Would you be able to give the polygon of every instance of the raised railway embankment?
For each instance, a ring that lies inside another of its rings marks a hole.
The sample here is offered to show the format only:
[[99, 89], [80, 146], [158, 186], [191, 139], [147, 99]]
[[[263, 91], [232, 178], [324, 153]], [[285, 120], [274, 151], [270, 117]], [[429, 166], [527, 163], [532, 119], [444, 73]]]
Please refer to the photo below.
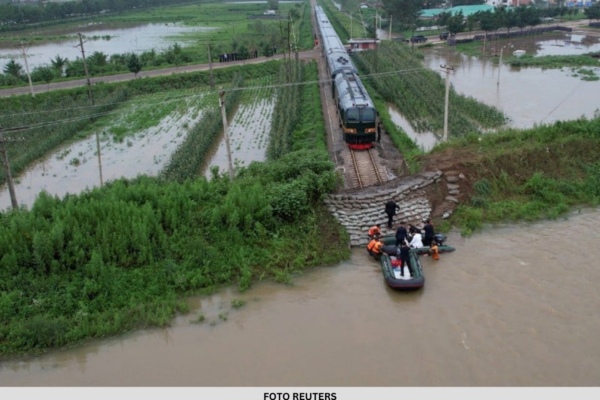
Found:
[[[459, 202], [461, 176], [447, 175], [438, 170], [412, 175], [397, 179], [391, 188], [364, 191], [350, 194], [346, 193], [329, 195], [325, 202], [330, 212], [339, 223], [343, 225], [350, 236], [350, 246], [365, 246], [368, 242], [367, 233], [369, 228], [380, 223], [384, 235], [394, 234], [397, 225], [402, 221], [418, 226], [422, 225], [423, 219], [437, 217], [445, 219], [449, 217]], [[388, 218], [384, 211], [385, 205], [390, 200], [394, 200], [400, 208], [394, 218], [394, 229], [387, 229], [387, 222]], [[443, 213], [439, 216], [433, 214], [437, 211]], [[435, 199], [440, 199], [443, 204], [439, 204]]]

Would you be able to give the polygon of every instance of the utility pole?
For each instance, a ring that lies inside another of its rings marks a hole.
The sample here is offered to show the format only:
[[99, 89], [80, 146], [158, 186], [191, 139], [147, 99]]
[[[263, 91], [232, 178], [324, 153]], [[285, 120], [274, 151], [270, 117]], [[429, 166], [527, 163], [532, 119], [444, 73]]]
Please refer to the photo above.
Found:
[[498, 69], [497, 86], [499, 86], [500, 82], [500, 75], [502, 64], [503, 46], [500, 51], [500, 53], [499, 64]]
[[375, 14], [374, 18], [374, 28], [375, 26], [374, 33], [374, 71], [377, 72], [377, 27], [377, 14]]
[[[291, 18], [288, 18], [287, 41], [288, 39], [288, 60], [291, 64], [291, 58], [292, 48], [290, 36], [291, 22]], [[291, 82], [291, 77], [289, 79]]]
[[25, 44], [22, 40], [19, 45], [15, 45], [15, 47], [18, 47], [23, 57], [29, 84], [32, 97], [35, 97], [34, 91], [33, 87], [29, 68], [28, 64], [27, 53], [29, 48], [29, 44]]
[[446, 74], [446, 79], [445, 102], [444, 125], [443, 140], [444, 142], [448, 140], [448, 126], [449, 104], [449, 99], [450, 79], [449, 81], [450, 72], [455, 69], [446, 65], [440, 65], [440, 67]]
[[209, 64], [210, 76], [210, 83], [211, 91], [214, 91], [214, 82], [212, 66], [212, 60], [210, 50], [210, 43], [207, 43], [208, 53]]
[[27, 127], [14, 128], [10, 129], [4, 129], [0, 127], [0, 150], [2, 154], [2, 160], [5, 167], [7, 184], [11, 200], [12, 209], [17, 210], [18, 208], [18, 204], [15, 191], [14, 184], [12, 177], [11, 170], [6, 147], [5, 143], [9, 141], [24, 141], [24, 138], [14, 139], [5, 139], [3, 133], [9, 131], [15, 131], [27, 129]]
[[389, 30], [388, 39], [391, 40], [392, 40], [392, 17], [394, 17], [390, 14], [389, 26]]
[[235, 180], [234, 179], [234, 174], [233, 170], [231, 153], [230, 146], [229, 137], [227, 129], [227, 118], [226, 114], [224, 97], [225, 93], [221, 86], [220, 94], [220, 104], [222, 116], [223, 128], [228, 160], [229, 176], [231, 181]]
[[93, 94], [91, 88], [91, 83], [90, 78], [88, 72], [85, 55], [82, 37], [82, 33], [78, 33], [80, 44], [74, 47], [80, 47], [81, 50], [83, 63], [87, 81], [88, 91], [89, 98], [92, 106], [94, 105], [94, 101]]
[[[78, 33], [80, 44], [74, 47], [81, 47], [82, 58], [87, 81], [88, 90], [88, 94], [90, 102], [93, 107], [95, 105], [94, 100], [93, 93], [91, 89], [91, 83], [87, 67], [82, 37], [82, 33]], [[98, 131], [97, 133], [97, 129], [95, 133], [96, 139], [99, 168], [100, 186], [101, 188], [103, 185], [102, 166], [100, 141]]]

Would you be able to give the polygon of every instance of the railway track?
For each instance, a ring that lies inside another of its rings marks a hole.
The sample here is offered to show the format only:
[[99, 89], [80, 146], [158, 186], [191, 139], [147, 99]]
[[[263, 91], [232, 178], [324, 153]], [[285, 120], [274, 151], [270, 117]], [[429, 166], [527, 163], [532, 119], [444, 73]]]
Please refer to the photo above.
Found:
[[356, 177], [356, 187], [361, 188], [381, 184], [385, 182], [379, 169], [379, 166], [373, 153], [372, 149], [357, 151], [349, 149]]

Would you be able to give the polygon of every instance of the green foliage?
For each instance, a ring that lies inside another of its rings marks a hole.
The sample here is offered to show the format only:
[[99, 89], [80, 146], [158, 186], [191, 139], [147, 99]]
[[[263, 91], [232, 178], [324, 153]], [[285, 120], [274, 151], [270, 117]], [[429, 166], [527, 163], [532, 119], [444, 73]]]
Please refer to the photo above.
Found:
[[561, 69], [567, 67], [598, 66], [598, 61], [592, 57], [585, 55], [565, 55], [543, 56], [535, 57], [531, 55], [524, 55], [520, 57], [510, 57], [505, 61], [514, 67], [539, 67], [543, 69], [557, 68]]
[[190, 319], [190, 323], [197, 324], [199, 324], [205, 321], [205, 315], [201, 313], [195, 319], [191, 320]]
[[310, 82], [315, 82], [312, 84], [305, 83], [300, 85], [301, 97], [299, 114], [299, 119], [295, 126], [291, 135], [291, 145], [293, 151], [304, 149], [318, 149], [323, 151], [327, 151], [327, 145], [326, 132], [323, 117], [318, 81], [318, 74], [317, 65], [314, 61], [303, 65], [305, 75], [304, 80]]
[[[118, 180], [78, 195], [68, 195], [63, 200], [42, 193], [29, 211], [19, 210], [0, 213], [0, 315], [4, 323], [0, 328], [0, 354], [36, 352], [88, 338], [114, 334], [138, 327], [168, 325], [175, 313], [187, 311], [187, 305], [177, 297], [237, 282], [240, 290], [247, 289], [255, 279], [266, 277], [285, 282], [304, 268], [336, 262], [348, 256], [347, 248], [348, 238], [333, 219], [320, 205], [320, 199], [335, 187], [335, 170], [324, 151], [304, 150], [290, 153], [273, 162], [255, 163], [242, 169], [234, 182], [224, 179], [188, 179], [184, 183], [168, 182], [159, 178], [142, 177], [132, 180]], [[291, 188], [304, 203], [291, 210], [284, 189]], [[328, 241], [324, 244], [322, 236], [327, 235]]]
[[535, 221], [541, 218], [557, 218], [575, 207], [586, 205], [595, 206], [600, 204], [600, 164], [596, 155], [600, 150], [600, 117], [590, 120], [583, 118], [575, 121], [559, 122], [522, 131], [508, 130], [473, 141], [466, 137], [447, 145], [466, 148], [474, 154], [484, 155], [472, 166], [479, 174], [473, 186], [474, 192], [469, 205], [461, 205], [451, 217], [451, 222], [462, 229], [463, 234], [468, 235], [481, 228], [484, 223], [499, 223], [507, 221]]
[[129, 55], [127, 62], [127, 68], [128, 70], [136, 75], [141, 71], [143, 66], [138, 56], [134, 53], [133, 53]]
[[491, 193], [491, 185], [488, 179], [483, 179], [476, 182], [475, 181], [474, 188], [476, 193], [481, 196], [489, 196]]
[[246, 304], [246, 301], [241, 299], [233, 299], [231, 302], [231, 306], [234, 308], [240, 308]]
[[301, 95], [303, 86], [298, 83], [303, 82], [303, 65], [298, 61], [285, 61], [281, 64], [278, 82], [285, 85], [280, 86], [277, 90], [276, 95], [277, 102], [273, 112], [269, 145], [267, 151], [267, 155], [269, 159], [276, 159], [286, 154], [291, 150], [292, 142], [292, 134], [298, 123], [301, 113], [302, 97]]

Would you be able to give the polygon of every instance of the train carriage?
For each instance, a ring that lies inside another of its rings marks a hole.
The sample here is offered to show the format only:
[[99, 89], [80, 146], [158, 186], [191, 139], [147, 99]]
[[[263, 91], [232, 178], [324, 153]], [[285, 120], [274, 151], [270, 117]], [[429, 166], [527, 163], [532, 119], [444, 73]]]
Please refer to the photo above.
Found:
[[329, 73], [333, 82], [332, 87], [332, 95], [335, 99], [341, 128], [342, 128], [344, 141], [353, 149], [367, 149], [371, 147], [376, 138], [376, 110], [363, 84], [358, 76], [358, 72], [349, 56], [347, 51], [328, 19], [321, 6], [315, 6], [315, 13]]

